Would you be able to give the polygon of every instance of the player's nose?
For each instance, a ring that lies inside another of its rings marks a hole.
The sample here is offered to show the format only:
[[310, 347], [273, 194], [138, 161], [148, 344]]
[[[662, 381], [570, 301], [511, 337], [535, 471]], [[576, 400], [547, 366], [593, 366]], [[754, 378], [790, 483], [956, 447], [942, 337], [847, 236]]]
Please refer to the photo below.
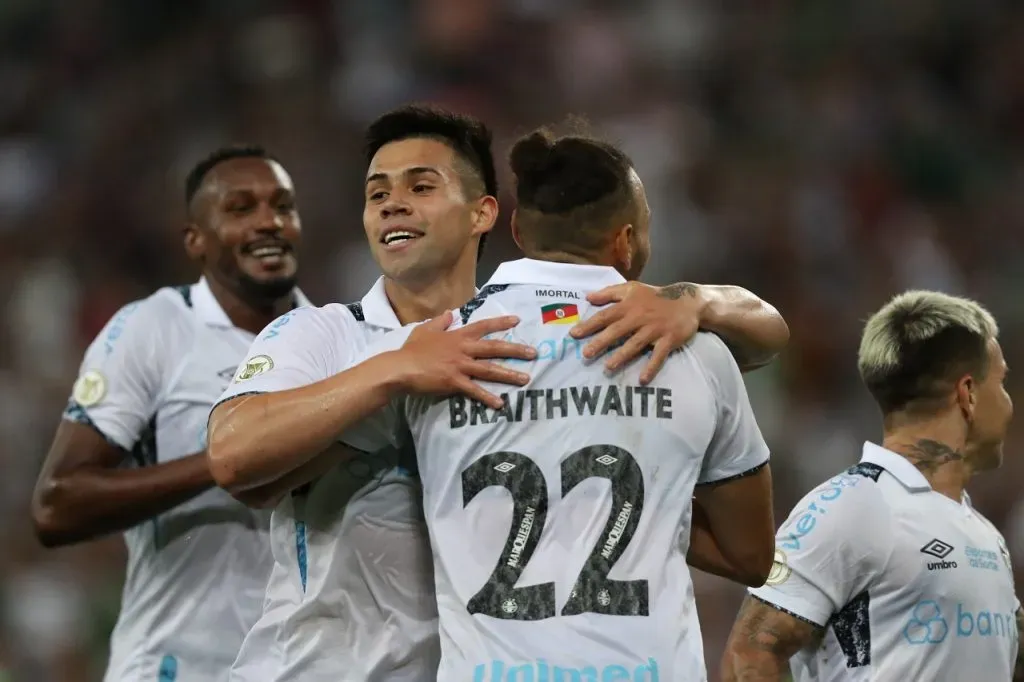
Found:
[[261, 204], [259, 209], [256, 214], [254, 224], [254, 228], [262, 232], [276, 232], [282, 230], [284, 226], [284, 216], [272, 206], [265, 204]]
[[389, 197], [380, 207], [380, 212], [381, 218], [385, 219], [399, 215], [407, 215], [411, 214], [411, 208], [408, 203], [401, 199], [400, 197], [396, 198]]

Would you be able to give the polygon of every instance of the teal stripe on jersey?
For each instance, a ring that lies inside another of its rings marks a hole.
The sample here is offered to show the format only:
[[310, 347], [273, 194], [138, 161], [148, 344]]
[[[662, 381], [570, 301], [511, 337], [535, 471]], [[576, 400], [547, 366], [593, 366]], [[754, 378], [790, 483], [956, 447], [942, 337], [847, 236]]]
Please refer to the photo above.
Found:
[[177, 678], [178, 667], [176, 657], [169, 655], [165, 655], [161, 661], [158, 673], [158, 682], [174, 682]]
[[305, 592], [307, 583], [307, 535], [306, 524], [301, 521], [295, 521], [297, 560], [303, 592]]

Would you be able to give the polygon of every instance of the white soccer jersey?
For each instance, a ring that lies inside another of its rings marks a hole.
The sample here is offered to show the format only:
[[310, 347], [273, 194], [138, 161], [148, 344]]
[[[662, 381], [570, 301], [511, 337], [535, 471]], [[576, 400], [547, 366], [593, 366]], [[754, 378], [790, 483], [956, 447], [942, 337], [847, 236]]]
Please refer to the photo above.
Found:
[[[128, 562], [120, 614], [112, 636], [110, 659], [105, 679], [110, 682], [194, 680], [224, 681], [245, 634], [258, 618], [271, 562], [267, 544], [268, 514], [247, 509], [221, 490], [213, 488], [146, 523], [124, 532]], [[88, 348], [64, 418], [91, 426], [126, 452], [126, 464], [144, 466], [192, 455], [205, 450], [207, 417], [210, 409], [232, 377], [254, 336], [233, 326], [203, 279], [193, 286], [160, 289], [150, 297], [123, 307]]]
[[[507, 391], [505, 408], [496, 411], [458, 396], [447, 399], [408, 398], [402, 407], [414, 438], [424, 490], [424, 505], [434, 558], [442, 652], [437, 680], [470, 682], [587, 681], [675, 682], [707, 679], [686, 554], [694, 486], [752, 474], [768, 461], [768, 449], [757, 427], [738, 368], [722, 340], [704, 332], [671, 358], [652, 385], [640, 386], [641, 361], [610, 377], [601, 364], [582, 361], [582, 344], [567, 336], [572, 324], [596, 311], [585, 300], [586, 293], [625, 281], [610, 267], [559, 264], [525, 259], [502, 264], [478, 296], [460, 311], [462, 324], [507, 313], [522, 320], [506, 337], [535, 346], [539, 358], [519, 366], [532, 375], [529, 386], [520, 390], [491, 385], [489, 390]], [[376, 344], [371, 353], [399, 347], [411, 331], [407, 327]]]
[[[393, 446], [382, 449], [388, 441], [398, 444], [393, 431], [387, 432], [387, 440], [377, 443], [360, 438], [356, 430], [346, 434], [346, 442], [368, 453], [336, 469], [280, 502], [271, 515], [271, 541], [274, 563], [261, 619], [248, 635], [231, 673], [233, 682], [422, 682], [433, 679], [439, 656], [436, 607], [428, 541], [420, 504], [420, 489], [411, 452], [404, 460]], [[387, 299], [381, 278], [360, 303], [298, 309], [278, 319], [259, 335], [222, 400], [249, 393], [287, 390], [323, 380], [350, 367], [369, 341], [401, 326]]]
[[767, 585], [750, 591], [758, 599], [828, 630], [819, 649], [798, 653], [790, 662], [796, 682], [961, 682], [1011, 679], [1018, 643], [1015, 614], [1018, 607], [1007, 548], [999, 532], [971, 506], [966, 494], [961, 504], [933, 490], [923, 475], [906, 458], [867, 442], [861, 462], [810, 492], [795, 508], [776, 536], [776, 562]]

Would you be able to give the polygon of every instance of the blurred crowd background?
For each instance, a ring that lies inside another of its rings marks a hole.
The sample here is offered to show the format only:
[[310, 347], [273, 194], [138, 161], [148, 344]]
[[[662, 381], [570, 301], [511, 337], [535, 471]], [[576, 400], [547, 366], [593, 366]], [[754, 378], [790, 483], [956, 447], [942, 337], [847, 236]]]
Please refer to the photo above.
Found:
[[[789, 321], [793, 340], [781, 361], [747, 377], [758, 419], [773, 449], [779, 522], [803, 491], [858, 459], [861, 442], [880, 433], [878, 417], [856, 375], [855, 350], [864, 317], [895, 291], [919, 286], [975, 296], [997, 314], [1010, 367], [1024, 364], [1024, 6], [1009, 0], [756, 0], [146, 0], [6, 0], [0, 6], [0, 262], [3, 315], [0, 331], [0, 547], [0, 679], [90, 682], [101, 678], [107, 635], [117, 611], [124, 558], [119, 538], [59, 551], [43, 551], [32, 538], [27, 509], [31, 488], [85, 347], [117, 307], [162, 286], [196, 278], [180, 247], [184, 175], [194, 162], [225, 142], [259, 142], [281, 158], [296, 180], [304, 225], [303, 288], [316, 303], [358, 299], [377, 275], [361, 233], [361, 128], [380, 112], [410, 100], [431, 101], [481, 116], [496, 129], [501, 157], [512, 139], [535, 125], [578, 113], [632, 154], [647, 185], [654, 216], [655, 255], [644, 279], [743, 284], [776, 305]], [[976, 504], [1005, 532], [1018, 566], [1024, 566], [1023, 419], [1007, 443], [1005, 470], [979, 479], [972, 489]], [[700, 574], [697, 584], [709, 665], [714, 670], [742, 590]], [[479, 275], [483, 282], [498, 261], [516, 256], [505, 221], [490, 242]], [[1011, 374], [1011, 395], [1021, 396], [1020, 374]]]

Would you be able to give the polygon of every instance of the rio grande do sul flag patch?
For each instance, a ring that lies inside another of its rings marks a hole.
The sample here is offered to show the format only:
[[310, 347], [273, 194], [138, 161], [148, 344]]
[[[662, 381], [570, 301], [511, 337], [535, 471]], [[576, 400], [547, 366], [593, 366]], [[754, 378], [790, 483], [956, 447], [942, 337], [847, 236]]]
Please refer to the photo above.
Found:
[[579, 317], [577, 305], [568, 303], [556, 303], [547, 305], [541, 307], [542, 320], [543, 324], [574, 324], [579, 321]]

